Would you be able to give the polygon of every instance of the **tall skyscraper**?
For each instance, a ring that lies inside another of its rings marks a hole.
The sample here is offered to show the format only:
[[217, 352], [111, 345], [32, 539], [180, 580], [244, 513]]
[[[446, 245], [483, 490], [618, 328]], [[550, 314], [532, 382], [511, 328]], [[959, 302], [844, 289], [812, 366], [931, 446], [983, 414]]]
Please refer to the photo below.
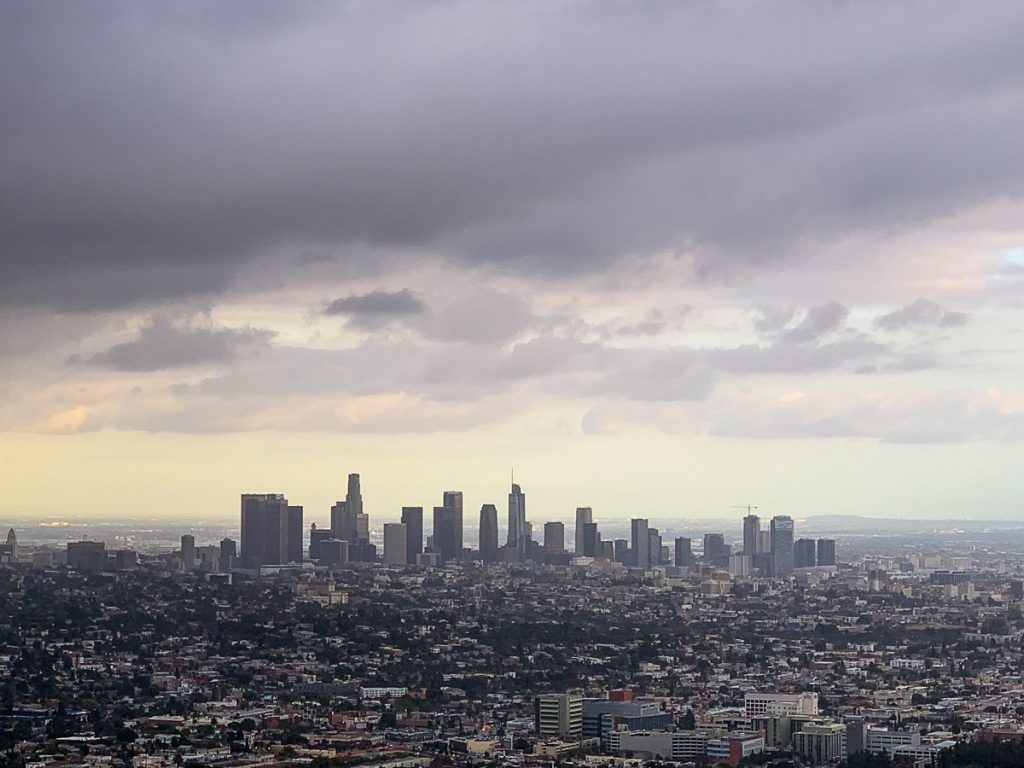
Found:
[[659, 531], [653, 528], [649, 528], [648, 532], [650, 544], [649, 545], [649, 561], [651, 566], [660, 565], [661, 561], [662, 538]]
[[760, 519], [757, 515], [749, 514], [743, 518], [743, 554], [751, 556], [758, 554], [761, 551], [759, 546], [760, 540]]
[[353, 515], [363, 514], [364, 510], [360, 484], [360, 475], [357, 473], [352, 473], [348, 475], [346, 500], [346, 505]]
[[385, 564], [394, 565], [404, 565], [408, 563], [408, 553], [407, 526], [402, 523], [385, 523], [384, 527], [384, 548], [383, 559]]
[[288, 503], [283, 494], [242, 494], [241, 499], [241, 560], [245, 568], [257, 568], [262, 565], [279, 564], [287, 562], [288, 552]]
[[186, 534], [181, 536], [181, 541], [180, 552], [185, 571], [190, 571], [196, 566], [196, 556], [195, 539], [193, 535]]
[[649, 570], [652, 563], [650, 548], [650, 538], [647, 518], [633, 518], [631, 522], [631, 541], [632, 563], [634, 567], [644, 570]]
[[691, 539], [684, 537], [679, 537], [675, 539], [674, 554], [674, 565], [677, 567], [691, 567], [694, 563], [694, 559], [691, 546]]
[[836, 566], [836, 542], [832, 539], [818, 539], [817, 544], [817, 566]]
[[237, 554], [236, 543], [233, 539], [225, 538], [220, 541], [219, 558], [219, 571], [222, 573], [229, 573], [235, 565]]
[[357, 536], [355, 516], [350, 514], [346, 501], [337, 501], [331, 508], [331, 530], [335, 539], [347, 541], [354, 541]]
[[479, 532], [479, 547], [480, 557], [483, 562], [488, 564], [498, 562], [498, 514], [495, 504], [483, 504], [480, 511]]
[[455, 510], [455, 520], [454, 524], [455, 532], [455, 554], [453, 559], [461, 559], [464, 546], [463, 531], [464, 527], [463, 508], [463, 491], [446, 491], [443, 495], [443, 506], [450, 508]]
[[558, 553], [564, 552], [565, 548], [564, 537], [564, 524], [560, 522], [546, 522], [544, 526], [544, 547], [546, 551]]
[[402, 506], [401, 522], [407, 526], [407, 564], [415, 564], [417, 556], [423, 552], [423, 507]]
[[583, 528], [584, 524], [593, 522], [593, 517], [592, 508], [588, 507], [577, 507], [576, 512], [575, 537], [575, 552], [577, 556], [584, 555], [583, 534]]
[[794, 566], [794, 524], [792, 518], [784, 515], [772, 517], [770, 528], [771, 532], [773, 571], [773, 575], [785, 577], [792, 574]]
[[508, 518], [507, 545], [516, 548], [521, 554], [525, 551], [526, 531], [526, 498], [519, 485], [513, 483], [508, 498]]
[[592, 522], [584, 522], [583, 527], [582, 555], [586, 557], [597, 557], [601, 555], [601, 539], [597, 523]]
[[287, 522], [288, 534], [286, 548], [286, 562], [300, 563], [303, 561], [304, 543], [303, 506], [291, 505], [287, 507]]
[[434, 549], [439, 553], [441, 562], [445, 563], [458, 560], [461, 555], [461, 514], [457, 508], [445, 506], [433, 507], [433, 528], [432, 539]]
[[802, 538], [795, 541], [794, 546], [794, 568], [804, 568], [816, 566], [816, 540], [807, 538]]

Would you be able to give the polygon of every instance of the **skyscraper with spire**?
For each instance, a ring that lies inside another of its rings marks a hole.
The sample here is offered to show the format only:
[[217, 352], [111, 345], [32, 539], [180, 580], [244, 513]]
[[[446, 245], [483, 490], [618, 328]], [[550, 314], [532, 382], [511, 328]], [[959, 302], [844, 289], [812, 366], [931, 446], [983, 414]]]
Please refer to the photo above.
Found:
[[513, 482], [508, 498], [508, 522], [507, 545], [515, 548], [521, 554], [525, 554], [528, 543], [528, 539], [526, 515], [526, 498], [519, 485]]

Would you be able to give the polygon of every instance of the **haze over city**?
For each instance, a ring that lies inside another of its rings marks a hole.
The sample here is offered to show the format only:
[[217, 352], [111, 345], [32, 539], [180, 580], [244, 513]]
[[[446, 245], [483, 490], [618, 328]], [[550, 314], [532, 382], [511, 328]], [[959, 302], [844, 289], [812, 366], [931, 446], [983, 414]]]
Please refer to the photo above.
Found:
[[395, 520], [404, 504], [431, 504], [440, 488], [458, 487], [473, 507], [502, 498], [513, 465], [544, 519], [569, 519], [578, 505], [590, 505], [606, 519], [730, 516], [730, 505], [755, 500], [768, 514], [997, 519], [1019, 518], [1024, 427], [1020, 306], [1024, 278], [1023, 6], [1018, 2], [940, 3], [498, 3], [485, 1], [420, 3], [0, 4], [0, 460], [4, 518], [235, 519], [241, 492], [281, 492], [323, 517], [343, 487], [345, 468], [359, 467], [375, 517]]

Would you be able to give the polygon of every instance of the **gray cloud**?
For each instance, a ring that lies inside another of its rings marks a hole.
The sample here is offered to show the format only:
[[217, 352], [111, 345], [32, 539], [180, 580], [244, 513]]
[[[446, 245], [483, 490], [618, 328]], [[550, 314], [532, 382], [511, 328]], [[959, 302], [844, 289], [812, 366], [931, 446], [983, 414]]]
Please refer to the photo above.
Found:
[[331, 301], [324, 310], [325, 314], [343, 316], [351, 326], [370, 330], [382, 327], [393, 321], [423, 314], [426, 308], [422, 300], [408, 289], [392, 292], [377, 290], [366, 294], [349, 296]]
[[227, 3], [213, 9], [190, 5], [6, 3], [0, 9], [0, 88], [5, 104], [0, 162], [0, 302], [86, 309], [144, 305], [223, 293], [251, 269], [267, 269], [286, 281], [303, 278], [298, 253], [313, 248], [357, 271], [371, 270], [383, 253], [443, 255], [450, 263], [557, 277], [622, 267], [647, 254], [694, 251], [704, 274], [722, 274], [723, 265], [778, 259], [847, 232], [914, 226], [1022, 189], [1024, 149], [1017, 135], [1024, 113], [1017, 91], [1024, 72], [1024, 5], [1012, 0], [975, 5], [899, 2], [881, 17], [871, 6], [791, 0], [735, 8], [728, 4], [476, 3], [289, 3], [287, 9]]
[[[147, 372], [192, 366], [230, 363], [240, 356], [265, 347], [275, 333], [270, 331], [250, 328], [234, 329], [176, 325], [164, 316], [157, 316], [141, 329], [137, 337], [131, 341], [118, 344], [83, 361], [88, 364], [118, 371]], [[82, 362], [76, 355], [71, 362]]]
[[920, 298], [913, 302], [878, 318], [876, 324], [884, 330], [894, 331], [912, 327], [933, 327], [946, 328], [964, 326], [971, 316], [967, 313], [948, 310], [926, 299]]

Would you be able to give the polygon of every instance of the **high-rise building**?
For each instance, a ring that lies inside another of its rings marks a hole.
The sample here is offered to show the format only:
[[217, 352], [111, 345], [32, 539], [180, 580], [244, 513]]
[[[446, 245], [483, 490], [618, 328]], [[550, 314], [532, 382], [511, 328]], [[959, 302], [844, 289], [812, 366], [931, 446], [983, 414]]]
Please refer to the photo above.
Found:
[[817, 566], [836, 566], [836, 544], [834, 539], [818, 539], [817, 544]]
[[196, 566], [196, 553], [195, 540], [194, 535], [186, 534], [181, 536], [180, 542], [180, 555], [185, 571], [191, 571]]
[[583, 549], [582, 554], [586, 557], [597, 557], [601, 555], [601, 539], [597, 523], [591, 522], [587, 522], [583, 524], [583, 538], [582, 545]]
[[749, 514], [743, 518], [743, 554], [751, 556], [758, 554], [761, 550], [759, 545], [760, 543], [760, 519], [757, 515]]
[[535, 730], [539, 737], [556, 737], [566, 740], [581, 739], [582, 733], [583, 697], [577, 694], [546, 694], [535, 698]]
[[795, 541], [794, 546], [794, 568], [803, 568], [814, 567], [816, 564], [816, 540], [807, 538], [802, 538]]
[[675, 538], [674, 557], [674, 565], [677, 567], [691, 567], [694, 563], [694, 558], [690, 538], [682, 537]]
[[515, 548], [522, 555], [525, 551], [526, 527], [526, 497], [518, 484], [512, 482], [511, 491], [508, 496], [508, 515], [507, 546]]
[[402, 523], [387, 523], [383, 525], [384, 537], [383, 541], [384, 547], [383, 559], [385, 564], [392, 565], [404, 565], [408, 563], [408, 551], [407, 526]]
[[415, 564], [417, 556], [423, 551], [423, 508], [412, 506], [402, 506], [401, 522], [407, 526], [407, 564]]
[[320, 564], [329, 568], [342, 566], [348, 564], [349, 560], [349, 541], [334, 539], [326, 539], [320, 543]]
[[495, 504], [483, 504], [480, 511], [479, 528], [479, 549], [480, 559], [487, 564], [496, 563], [498, 559], [498, 513]]
[[648, 528], [649, 542], [649, 562], [651, 566], [660, 565], [662, 552], [662, 538], [658, 529], [652, 528]]
[[225, 538], [220, 541], [219, 560], [219, 571], [222, 573], [229, 573], [234, 566], [237, 559], [237, 555], [236, 542], [230, 538]]
[[304, 542], [303, 507], [298, 505], [288, 505], [287, 510], [287, 526], [288, 532], [286, 550], [286, 561], [296, 563], [303, 562]]
[[703, 554], [704, 558], [710, 560], [720, 555], [724, 549], [725, 545], [724, 535], [719, 533], [707, 533], [704, 535]]
[[242, 494], [241, 499], [241, 558], [244, 568], [257, 568], [262, 565], [287, 563], [288, 551], [288, 501], [282, 494]]
[[461, 515], [458, 509], [447, 506], [433, 507], [433, 531], [432, 535], [433, 547], [438, 553], [442, 563], [456, 561], [461, 557], [460, 532]]
[[592, 508], [588, 507], [577, 507], [576, 512], [575, 535], [575, 552], [577, 556], [585, 555], [583, 540], [583, 528], [584, 524], [593, 522], [593, 517]]
[[0, 563], [5, 563], [12, 564], [16, 562], [17, 558], [17, 539], [15, 531], [12, 527], [7, 534], [6, 542], [0, 545]]
[[613, 558], [614, 562], [626, 564], [628, 562], [629, 554], [629, 542], [625, 539], [614, 539], [612, 543], [613, 545]]
[[650, 547], [650, 538], [647, 518], [633, 518], [631, 522], [631, 558], [633, 566], [642, 570], [649, 570], [652, 563]]
[[565, 551], [564, 530], [564, 524], [560, 522], [546, 522], [544, 526], [544, 547], [546, 551], [559, 553]]
[[455, 534], [455, 539], [454, 543], [455, 551], [455, 556], [451, 559], [461, 560], [464, 546], [463, 532], [464, 528], [463, 505], [463, 491], [446, 491], [443, 495], [443, 506], [450, 508], [455, 510], [455, 520], [454, 524]]
[[791, 575], [794, 567], [794, 524], [791, 517], [783, 515], [772, 517], [770, 528], [772, 547], [773, 575], [777, 577], [785, 577]]
[[319, 561], [322, 557], [322, 542], [336, 537], [331, 529], [318, 529], [315, 522], [313, 523], [310, 530], [310, 537], [308, 553], [310, 560]]
[[356, 515], [356, 540], [360, 542], [369, 542], [369, 514], [361, 512]]
[[360, 475], [357, 473], [350, 473], [348, 477], [346, 499], [346, 504], [351, 513], [355, 515], [364, 513], [362, 494], [361, 496]]

